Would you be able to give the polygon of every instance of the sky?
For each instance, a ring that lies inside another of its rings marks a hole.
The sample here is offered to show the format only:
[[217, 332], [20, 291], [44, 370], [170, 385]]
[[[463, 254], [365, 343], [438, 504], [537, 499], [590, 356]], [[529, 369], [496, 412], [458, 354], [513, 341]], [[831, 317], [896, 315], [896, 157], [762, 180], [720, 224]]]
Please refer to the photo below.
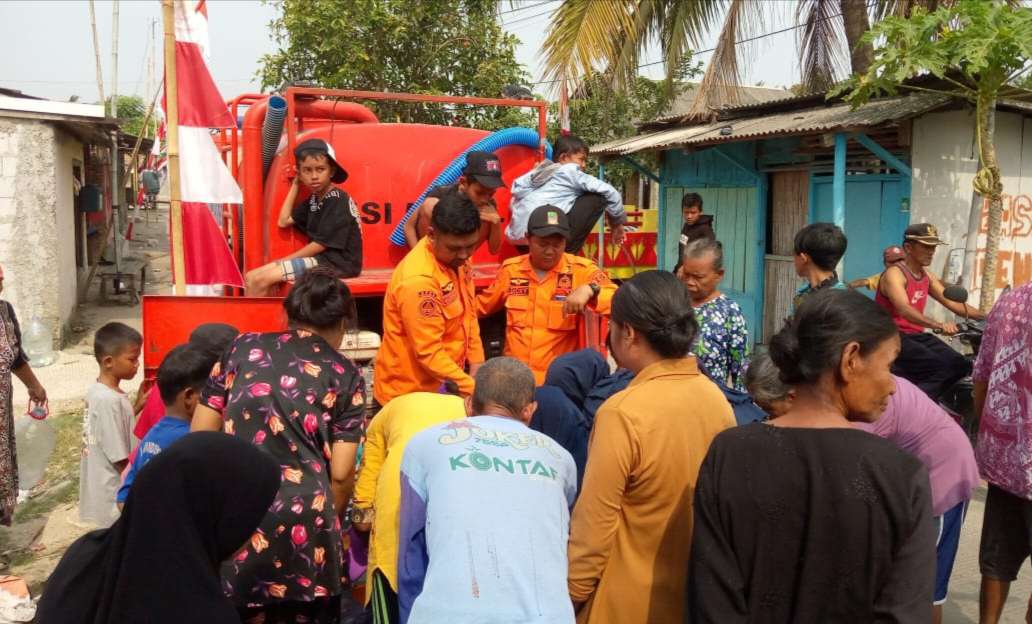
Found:
[[[52, 0], [48, 1], [0, 0], [0, 86], [17, 89], [32, 95], [63, 101], [76, 94], [85, 102], [98, 102], [95, 56], [92, 43], [88, 4], [85, 0]], [[252, 0], [208, 0], [208, 9], [212, 46], [211, 71], [224, 97], [259, 89], [255, 76], [262, 55], [276, 50], [267, 27], [278, 11], [274, 5]], [[160, 76], [161, 26], [158, 0], [127, 0], [119, 3], [118, 94], [139, 95], [149, 102], [147, 87], [151, 26], [154, 21], [159, 58], [156, 70]], [[550, 16], [557, 4], [556, 0], [499, 0], [499, 19], [505, 29], [521, 39], [516, 60], [526, 66], [534, 81], [541, 80], [539, 51]], [[798, 82], [796, 30], [748, 43], [751, 62], [744, 67], [743, 83], [780, 87]], [[97, 0], [95, 4], [102, 59], [105, 94], [110, 94], [112, 77], [112, 0]], [[771, 16], [762, 26], [763, 33], [793, 25], [790, 10], [795, 0], [766, 0]], [[642, 74], [654, 78], [662, 77], [662, 65], [642, 69]], [[642, 60], [646, 62], [659, 59], [659, 49], [649, 49]], [[702, 44], [703, 49], [712, 47], [718, 33], [711, 33]], [[697, 59], [707, 62], [709, 54], [703, 53]]]

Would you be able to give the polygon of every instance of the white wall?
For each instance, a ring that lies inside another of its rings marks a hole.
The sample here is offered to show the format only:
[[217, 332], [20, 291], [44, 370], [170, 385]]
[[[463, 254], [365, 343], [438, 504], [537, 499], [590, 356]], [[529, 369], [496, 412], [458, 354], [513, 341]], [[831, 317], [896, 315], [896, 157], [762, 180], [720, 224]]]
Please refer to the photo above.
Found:
[[58, 282], [57, 307], [63, 327], [68, 324], [76, 310], [77, 300], [77, 272], [75, 254], [75, 227], [73, 177], [73, 163], [77, 161], [82, 171], [84, 160], [83, 145], [74, 137], [58, 130], [55, 146], [56, 188], [56, 260], [61, 278]]
[[36, 315], [51, 327], [56, 346], [62, 340], [64, 328], [74, 312], [77, 277], [74, 261], [74, 218], [72, 188], [72, 159], [83, 157], [82, 146], [53, 125], [44, 121], [0, 118], [0, 262], [5, 274], [2, 297], [13, 305], [23, 327]]
[[[968, 221], [973, 198], [972, 184], [977, 168], [977, 148], [975, 143], [973, 111], [951, 111], [922, 116], [914, 121], [912, 155], [913, 181], [911, 205], [911, 223], [928, 222], [937, 225], [941, 235], [950, 245], [941, 249], [932, 268], [942, 276], [950, 248], [964, 249], [967, 243]], [[1032, 119], [1011, 113], [997, 113], [995, 142], [1004, 188], [1004, 212], [998, 264], [997, 290], [1006, 284], [1017, 286], [1032, 279], [1032, 149]], [[986, 207], [979, 196], [974, 199], [982, 208], [982, 220], [978, 244], [978, 259], [974, 274], [965, 276], [964, 284], [971, 292], [971, 301], [977, 301], [984, 253]]]

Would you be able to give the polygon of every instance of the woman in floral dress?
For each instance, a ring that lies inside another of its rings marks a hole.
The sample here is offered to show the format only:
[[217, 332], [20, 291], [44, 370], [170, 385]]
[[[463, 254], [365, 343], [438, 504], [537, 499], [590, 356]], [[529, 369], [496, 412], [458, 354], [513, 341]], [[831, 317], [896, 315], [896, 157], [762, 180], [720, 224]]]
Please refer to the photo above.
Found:
[[[18, 477], [12, 399], [13, 391], [11, 373], [13, 372], [26, 387], [31, 401], [41, 404], [46, 402], [46, 392], [35, 376], [22, 349], [20, 329], [13, 307], [7, 301], [0, 301], [0, 524], [7, 526], [11, 525], [18, 494]], [[0, 267], [0, 293], [3, 288], [3, 271]]]
[[213, 371], [192, 424], [192, 430], [221, 430], [248, 441], [273, 457], [281, 467], [282, 483], [273, 505], [248, 543], [222, 566], [223, 588], [236, 604], [244, 623], [336, 622], [340, 611], [340, 596], [348, 586], [340, 520], [352, 491], [356, 451], [364, 421], [365, 397], [362, 378], [354, 365], [337, 351], [355, 310], [348, 288], [330, 271], [316, 268], [299, 278], [284, 303], [290, 329], [284, 332], [242, 335], [234, 342]]
[[692, 241], [685, 246], [684, 256], [678, 275], [689, 291], [700, 329], [699, 335], [692, 348], [701, 369], [713, 380], [729, 388], [744, 392], [744, 374], [748, 361], [748, 330], [746, 322], [738, 304], [720, 292], [717, 288], [724, 276], [722, 244], [718, 241], [706, 238]]

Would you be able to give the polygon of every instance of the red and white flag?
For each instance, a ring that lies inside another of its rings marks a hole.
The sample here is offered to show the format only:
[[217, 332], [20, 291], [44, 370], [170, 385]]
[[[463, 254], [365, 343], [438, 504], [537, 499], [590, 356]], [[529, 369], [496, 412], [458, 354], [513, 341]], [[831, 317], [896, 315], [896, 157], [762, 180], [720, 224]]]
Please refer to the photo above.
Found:
[[185, 279], [186, 285], [220, 285], [243, 286], [243, 278], [233, 258], [225, 237], [208, 204], [242, 204], [242, 193], [222, 159], [211, 135], [210, 129], [233, 127], [234, 121], [210, 74], [207, 63], [209, 52], [208, 24], [205, 0], [174, 0], [175, 24], [180, 188], [183, 216]]

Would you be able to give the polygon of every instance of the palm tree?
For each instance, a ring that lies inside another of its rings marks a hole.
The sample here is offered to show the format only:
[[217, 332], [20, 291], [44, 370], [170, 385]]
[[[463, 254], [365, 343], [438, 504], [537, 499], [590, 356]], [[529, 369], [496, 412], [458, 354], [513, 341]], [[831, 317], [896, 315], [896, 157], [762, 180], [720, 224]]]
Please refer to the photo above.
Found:
[[[652, 41], [658, 41], [664, 53], [663, 61], [669, 85], [691, 46], [698, 47], [703, 36], [721, 23], [721, 29], [712, 57], [698, 89], [691, 115], [704, 117], [714, 110], [713, 102], [737, 102], [737, 92], [733, 87], [740, 82], [738, 43], [757, 34], [769, 14], [771, 5], [765, 0], [564, 0], [552, 17], [543, 48], [546, 79], [576, 85], [579, 79], [601, 69], [609, 75], [614, 86], [620, 88], [631, 83], [639, 68], [641, 55]], [[873, 51], [871, 45], [860, 41], [873, 19], [878, 20], [889, 14], [908, 16], [914, 7], [921, 6], [934, 10], [938, 5], [953, 0], [797, 0], [795, 18], [799, 31], [802, 86], [806, 92], [825, 90], [846, 73], [864, 72], [871, 63]]]

